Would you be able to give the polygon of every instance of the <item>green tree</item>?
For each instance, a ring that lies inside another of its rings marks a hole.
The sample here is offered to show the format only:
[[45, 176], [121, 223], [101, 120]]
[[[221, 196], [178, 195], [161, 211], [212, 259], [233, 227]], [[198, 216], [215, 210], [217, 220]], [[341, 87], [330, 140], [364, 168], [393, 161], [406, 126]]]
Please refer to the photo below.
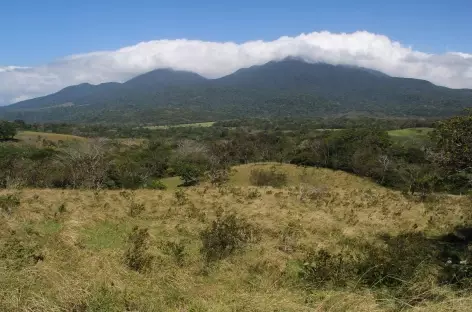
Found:
[[0, 140], [8, 140], [13, 139], [16, 134], [17, 134], [17, 130], [14, 124], [7, 121], [0, 121]]
[[204, 172], [202, 168], [199, 167], [194, 164], [188, 163], [181, 163], [175, 168], [175, 172], [180, 176], [183, 181], [183, 185], [186, 186], [190, 186], [195, 185], [199, 183], [200, 179]]
[[436, 152], [433, 159], [442, 167], [452, 172], [472, 172], [472, 110], [470, 110], [468, 115], [455, 117], [439, 123], [432, 135], [437, 145]]

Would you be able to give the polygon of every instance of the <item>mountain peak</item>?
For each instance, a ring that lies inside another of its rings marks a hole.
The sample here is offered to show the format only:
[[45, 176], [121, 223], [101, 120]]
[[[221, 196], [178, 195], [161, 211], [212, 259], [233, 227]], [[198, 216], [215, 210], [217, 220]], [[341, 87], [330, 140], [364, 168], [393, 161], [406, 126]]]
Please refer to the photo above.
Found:
[[184, 86], [201, 83], [207, 81], [207, 79], [195, 73], [186, 71], [176, 70], [169, 68], [161, 68], [146, 73], [133, 78], [124, 83], [126, 86], [135, 87], [146, 87], [153, 86], [157, 88], [167, 87], [172, 86]]
[[[374, 70], [351, 66], [307, 62], [299, 58], [288, 58], [239, 70], [227, 76], [216, 79], [207, 79], [193, 72], [162, 68], [140, 75], [124, 83], [108, 83], [93, 85], [86, 83], [66, 88], [55, 94], [14, 104], [3, 109], [0, 115], [10, 119], [20, 118], [29, 121], [121, 122], [134, 123], [167, 123], [172, 119], [186, 123], [202, 119], [213, 120], [262, 116], [271, 117], [297, 116], [301, 117], [328, 116], [343, 114], [430, 117], [446, 116], [459, 113], [471, 105], [472, 90], [455, 90], [436, 86], [426, 81], [391, 77]], [[66, 107], [63, 103], [74, 103], [73, 107]]]

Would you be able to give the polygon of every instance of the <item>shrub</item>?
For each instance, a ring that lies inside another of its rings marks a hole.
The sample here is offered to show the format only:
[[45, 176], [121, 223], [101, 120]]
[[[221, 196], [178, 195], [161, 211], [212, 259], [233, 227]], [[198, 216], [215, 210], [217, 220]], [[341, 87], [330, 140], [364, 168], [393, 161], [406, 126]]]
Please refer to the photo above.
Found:
[[170, 241], [172, 242], [167, 242], [165, 251], [167, 252], [165, 253], [172, 255], [179, 266], [183, 266], [186, 254], [185, 251], [185, 245], [181, 242], [176, 242]]
[[13, 139], [17, 132], [17, 130], [15, 124], [7, 121], [0, 121], [0, 140], [9, 140]]
[[218, 169], [211, 169], [207, 174], [207, 176], [211, 184], [216, 186], [220, 186], [225, 183], [229, 181], [230, 177], [230, 169], [228, 168], [222, 168]]
[[257, 232], [254, 227], [244, 219], [232, 213], [233, 214], [225, 215], [218, 214], [217, 219], [212, 222], [211, 226], [201, 232], [200, 236], [203, 244], [201, 252], [207, 262], [210, 262], [223, 259], [231, 255], [236, 251], [244, 248], [249, 241], [253, 240], [257, 236]]
[[250, 181], [252, 185], [259, 186], [270, 186], [278, 188], [283, 186], [287, 184], [287, 174], [283, 172], [278, 172], [274, 166], [270, 170], [260, 169], [252, 169], [250, 173]]
[[39, 261], [44, 260], [44, 257], [41, 252], [41, 247], [38, 241], [38, 237], [30, 237], [30, 235], [23, 233], [18, 233], [13, 231], [0, 248], [0, 259], [5, 261], [8, 268], [15, 269], [20, 269], [26, 266], [35, 264]]
[[352, 258], [342, 253], [338, 253], [332, 254], [322, 248], [321, 250], [310, 252], [303, 261], [303, 266], [300, 272], [300, 278], [310, 286], [316, 288], [329, 286], [334, 287], [344, 287], [348, 285], [348, 283], [355, 280], [356, 274], [355, 264]]
[[198, 184], [203, 173], [203, 170], [197, 166], [189, 163], [182, 163], [175, 169], [176, 173], [180, 176], [183, 181], [183, 186], [192, 186]]
[[136, 217], [140, 215], [141, 213], [145, 211], [145, 205], [141, 203], [138, 203], [132, 202], [129, 209], [128, 215], [132, 217]]
[[403, 285], [406, 281], [410, 280], [418, 274], [421, 267], [433, 265], [437, 262], [439, 254], [437, 247], [433, 242], [420, 233], [408, 233], [393, 237], [387, 236], [382, 238], [386, 245], [385, 248], [373, 246], [364, 246], [365, 259], [358, 265], [358, 269], [362, 276], [362, 282], [368, 286], [376, 286], [399, 287]]
[[20, 200], [18, 196], [19, 195], [9, 194], [7, 195], [1, 195], [0, 198], [0, 211], [7, 212], [5, 213], [11, 214], [20, 204]]
[[139, 229], [141, 228], [135, 226], [129, 236], [128, 241], [129, 245], [125, 253], [125, 262], [128, 267], [133, 270], [139, 272], [145, 272], [150, 270], [152, 262], [154, 257], [148, 253], [150, 237], [149, 233], [147, 228]]
[[183, 205], [187, 203], [188, 201], [188, 197], [184, 190], [183, 189], [179, 189], [174, 192], [175, 197], [176, 201], [178, 205]]
[[63, 213], [67, 212], [66, 204], [65, 202], [61, 204], [58, 208], [58, 213]]
[[151, 180], [153, 181], [149, 181], [146, 185], [147, 188], [157, 190], [166, 190], [167, 188], [167, 186], [160, 180]]

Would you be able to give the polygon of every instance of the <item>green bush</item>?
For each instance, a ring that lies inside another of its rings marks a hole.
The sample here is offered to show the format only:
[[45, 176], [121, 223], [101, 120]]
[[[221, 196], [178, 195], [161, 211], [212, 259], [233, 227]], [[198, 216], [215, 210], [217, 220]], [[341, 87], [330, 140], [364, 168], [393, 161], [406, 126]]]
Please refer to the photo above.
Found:
[[151, 268], [152, 262], [154, 257], [148, 252], [149, 246], [150, 236], [147, 228], [139, 229], [141, 228], [135, 226], [129, 236], [128, 241], [129, 246], [126, 251], [124, 256], [126, 265], [132, 270], [143, 273], [149, 271]]
[[185, 250], [185, 245], [181, 242], [175, 242], [171, 241], [166, 243], [165, 249], [166, 253], [172, 255], [178, 266], [183, 266], [184, 264], [185, 259], [186, 255]]
[[278, 172], [274, 166], [270, 170], [262, 169], [256, 168], [258, 169], [252, 169], [250, 173], [250, 181], [252, 185], [259, 186], [270, 186], [278, 188], [287, 185], [287, 174], [283, 172]]
[[207, 262], [210, 262], [223, 259], [231, 255], [238, 250], [242, 249], [257, 236], [256, 228], [245, 220], [233, 213], [228, 215], [223, 215], [219, 214], [209, 227], [201, 232], [200, 237], [201, 237], [202, 245], [201, 252]]
[[131, 202], [129, 210], [128, 215], [132, 217], [136, 217], [140, 215], [141, 213], [145, 211], [145, 205], [141, 203], [139, 203]]
[[200, 179], [204, 172], [202, 169], [197, 166], [190, 163], [182, 163], [178, 165], [178, 166], [175, 170], [176, 174], [180, 176], [183, 181], [183, 186], [191, 186], [195, 185], [199, 183]]
[[355, 263], [350, 256], [342, 253], [338, 253], [332, 254], [322, 248], [321, 250], [310, 252], [302, 262], [302, 269], [299, 275], [301, 279], [311, 287], [317, 288], [324, 287], [345, 287], [356, 280], [357, 272]]
[[181, 206], [186, 204], [189, 200], [188, 201], [188, 196], [183, 189], [180, 188], [176, 190], [174, 194], [176, 201], [177, 204]]
[[17, 132], [17, 130], [15, 124], [7, 121], [0, 121], [0, 140], [9, 140], [13, 139]]
[[3, 260], [7, 267], [8, 268], [18, 270], [23, 268], [29, 265], [33, 265], [40, 261], [44, 260], [44, 256], [41, 252], [41, 246], [38, 237], [23, 233], [13, 231], [0, 247], [0, 260]]
[[146, 184], [146, 188], [150, 189], [159, 190], [166, 190], [167, 188], [167, 187], [161, 180], [157, 179], [156, 180], [152, 180], [150, 181]]
[[10, 214], [17, 208], [19, 207], [20, 203], [20, 199], [18, 195], [12, 194], [9, 194], [5, 195], [0, 195], [0, 211]]

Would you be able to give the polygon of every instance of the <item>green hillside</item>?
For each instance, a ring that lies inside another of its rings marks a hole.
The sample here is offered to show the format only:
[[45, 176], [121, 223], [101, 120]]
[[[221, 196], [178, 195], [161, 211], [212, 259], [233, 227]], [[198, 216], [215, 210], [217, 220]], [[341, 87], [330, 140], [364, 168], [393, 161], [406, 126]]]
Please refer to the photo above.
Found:
[[264, 117], [271, 118], [294, 117], [337, 116], [344, 114], [378, 116], [409, 116], [434, 117], [447, 116], [462, 113], [463, 109], [472, 105], [472, 90], [455, 90], [437, 86], [425, 81], [420, 80], [390, 77], [381, 73], [361, 68], [323, 64], [309, 64], [299, 60], [288, 59], [280, 62], [272, 62], [262, 65], [240, 70], [230, 75], [217, 79], [206, 79], [193, 73], [163, 69], [144, 74], [122, 84], [110, 83], [94, 86], [87, 84], [69, 87], [51, 95], [22, 102], [0, 109], [0, 117], [11, 119], [21, 119], [31, 122], [58, 122], [115, 123], [180, 124], [250, 117]]

